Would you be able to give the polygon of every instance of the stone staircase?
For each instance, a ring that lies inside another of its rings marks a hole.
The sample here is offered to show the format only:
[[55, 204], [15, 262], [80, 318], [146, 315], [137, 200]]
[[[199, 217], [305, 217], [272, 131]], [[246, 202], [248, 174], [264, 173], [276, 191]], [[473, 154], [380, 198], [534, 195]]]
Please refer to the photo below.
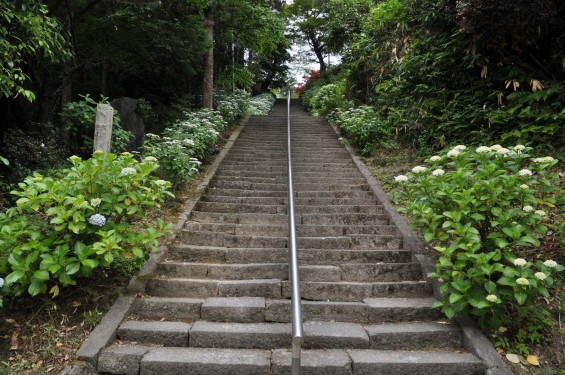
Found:
[[[157, 265], [156, 272], [146, 283], [145, 294], [137, 297], [117, 330], [115, 342], [100, 353], [97, 363], [98, 373], [154, 375], [181, 374], [290, 374], [291, 356], [291, 314], [287, 240], [286, 103], [278, 103], [270, 116], [252, 117], [221, 164], [207, 190], [195, 207], [165, 258]], [[292, 130], [295, 201], [305, 339], [302, 354], [302, 374], [391, 374], [477, 375], [485, 373], [485, 364], [464, 349], [462, 329], [443, 318], [431, 305], [434, 301], [432, 288], [424, 279], [421, 267], [410, 251], [403, 248], [402, 238], [344, 147], [338, 143], [334, 130], [321, 119], [309, 116], [297, 105], [292, 106]]]

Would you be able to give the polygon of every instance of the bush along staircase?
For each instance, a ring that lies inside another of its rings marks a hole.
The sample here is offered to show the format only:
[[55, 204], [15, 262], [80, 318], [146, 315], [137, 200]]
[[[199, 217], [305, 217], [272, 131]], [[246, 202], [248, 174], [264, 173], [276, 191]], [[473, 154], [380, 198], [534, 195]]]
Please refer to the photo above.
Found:
[[[179, 374], [291, 374], [291, 310], [287, 244], [288, 240], [286, 142], [286, 103], [278, 102], [270, 116], [252, 116], [219, 167], [204, 193], [189, 214], [184, 226], [145, 284], [145, 293], [130, 297], [107, 343], [91, 360], [99, 373], [152, 375]], [[335, 130], [322, 119], [310, 116], [296, 103], [292, 104], [292, 151], [304, 335], [301, 365], [302, 374], [391, 374], [452, 375], [507, 374], [506, 370], [493, 368], [485, 359], [495, 349], [477, 347], [468, 333], [457, 324], [446, 320], [432, 305], [435, 299], [432, 286], [425, 280], [423, 268], [410, 249], [388, 210], [377, 198], [370, 184], [347, 149], [339, 143]]]

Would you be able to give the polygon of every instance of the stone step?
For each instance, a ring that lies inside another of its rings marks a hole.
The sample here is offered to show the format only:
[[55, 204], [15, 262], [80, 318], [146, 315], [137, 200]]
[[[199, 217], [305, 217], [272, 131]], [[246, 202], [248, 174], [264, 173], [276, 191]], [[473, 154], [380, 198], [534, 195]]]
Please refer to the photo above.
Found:
[[[157, 297], [144, 296], [135, 300], [132, 311], [132, 316], [137, 319], [144, 320], [178, 321], [191, 322], [199, 320], [246, 323], [257, 322], [269, 322], [288, 323], [292, 321], [291, 301], [286, 299], [266, 299], [262, 297], [214, 297], [197, 299], [193, 298]], [[378, 324], [393, 322], [405, 322], [441, 320], [443, 316], [438, 309], [432, 308], [434, 298], [422, 299], [417, 298], [409, 299], [383, 298], [381, 299], [371, 299], [361, 302], [354, 302], [302, 301], [302, 313], [304, 321], [323, 321], [350, 322], [364, 324]]]
[[[218, 213], [257, 213], [280, 214], [287, 214], [287, 205], [283, 204], [253, 204], [200, 201], [195, 208], [199, 211], [204, 211]], [[301, 205], [295, 204], [295, 213], [359, 213], [382, 214], [385, 212], [382, 206], [372, 205]]]
[[[261, 248], [231, 248], [207, 246], [196, 246], [177, 243], [170, 248], [168, 258], [172, 260], [195, 262], [224, 263], [281, 263], [288, 262], [288, 249], [282, 248], [277, 249]], [[331, 265], [351, 263], [411, 263], [412, 253], [408, 250], [375, 249], [365, 250], [319, 249], [300, 249], [298, 253], [300, 265], [313, 265], [320, 264]]]
[[[262, 177], [275, 178], [281, 176], [287, 176], [286, 169], [279, 171], [272, 171], [258, 170], [254, 171], [244, 170], [236, 170], [232, 168], [228, 168], [220, 166], [215, 176], [249, 177]], [[298, 175], [306, 177], [316, 177], [320, 176], [324, 177], [328, 174], [322, 173], [316, 170], [309, 172], [303, 171], [299, 173], [293, 168], [293, 177], [297, 177]], [[352, 169], [347, 169], [341, 168], [339, 175], [343, 177], [358, 177], [359, 175], [358, 170]]]
[[[364, 324], [371, 323], [405, 322], [435, 320], [439, 320], [444, 317], [439, 310], [432, 307], [436, 299], [430, 298], [398, 298], [400, 302], [389, 301], [397, 298], [376, 298], [358, 302], [336, 301], [302, 301], [302, 312], [304, 320], [319, 321], [330, 321], [353, 322]], [[292, 322], [291, 300], [268, 299], [265, 305], [265, 320], [276, 322]]]
[[[292, 329], [291, 323], [280, 323], [252, 322], [246, 323], [199, 320], [191, 324], [181, 322], [128, 320], [121, 324], [117, 332], [118, 340], [173, 347], [207, 347], [241, 349], [272, 349], [291, 347]], [[447, 322], [425, 322], [384, 324], [363, 326], [357, 323], [343, 322], [305, 321], [303, 325], [305, 340], [303, 349], [363, 349], [392, 350], [432, 350], [461, 348], [463, 339], [461, 330]]]
[[[212, 322], [200, 320], [192, 324], [177, 322], [145, 321], [128, 320], [119, 327], [117, 336], [121, 341], [135, 342], [145, 345], [151, 344], [169, 347], [188, 347], [244, 349], [263, 349], [270, 350], [278, 348], [286, 348], [291, 346], [292, 332], [292, 327], [290, 323], [234, 323]], [[308, 338], [303, 343], [303, 349], [367, 349], [371, 347], [369, 334], [360, 324], [344, 322], [303, 322], [304, 336]]]
[[[287, 205], [287, 197], [244, 197], [232, 196], [210, 195], [205, 195], [201, 198], [201, 202], [229, 203], [236, 204], [267, 205]], [[318, 198], [313, 197], [309, 198], [295, 198], [294, 201], [295, 206], [308, 205], [318, 205], [322, 206], [327, 205], [350, 205], [354, 206], [359, 205], [373, 205], [377, 202], [373, 199], [367, 198]]]
[[[422, 276], [419, 264], [413, 263], [394, 263], [390, 264], [352, 264], [330, 265], [299, 265], [301, 282], [311, 281], [326, 282], [352, 281], [360, 282], [416, 280], [420, 280]], [[167, 261], [158, 265], [157, 274], [178, 278], [231, 280], [250, 279], [275, 279], [288, 280], [288, 263], [255, 263], [233, 264], [203, 263], [195, 263]]]
[[305, 213], [300, 215], [301, 220], [297, 223], [304, 225], [377, 225], [388, 224], [389, 220], [388, 215], [382, 214], [350, 213], [338, 214], [340, 213], [330, 214], [307, 214]]
[[287, 198], [288, 194], [287, 190], [284, 191], [280, 190], [276, 191], [266, 190], [250, 190], [232, 189], [228, 189], [209, 187], [206, 192], [206, 196], [217, 196], [215, 195], [224, 196], [247, 197], [280, 197]]
[[[301, 282], [301, 295], [302, 299], [314, 301], [335, 301], [358, 302], [368, 298], [383, 297], [397, 297], [404, 298], [427, 297], [432, 296], [432, 290], [430, 285], [423, 281], [378, 282]], [[283, 298], [291, 298], [290, 282], [286, 281], [282, 281], [282, 294]]]
[[[153, 278], [148, 280], [146, 287], [146, 293], [151, 296], [196, 298], [219, 297], [259, 297], [279, 299], [284, 298], [290, 298], [291, 294], [290, 287], [290, 282], [278, 279], [226, 280], [175, 278]], [[303, 299], [315, 301], [334, 301], [357, 302], [372, 298], [383, 297], [393, 297], [412, 298], [424, 296], [431, 296], [432, 292], [430, 285], [422, 281], [380, 282], [363, 283], [357, 282], [312, 282], [306, 281], [301, 283], [301, 295]]]
[[[361, 198], [374, 199], [374, 198], [371, 192], [362, 190], [336, 190], [332, 191], [326, 190], [319, 190], [317, 191], [295, 191], [295, 196], [297, 199], [306, 198], [348, 198], [352, 199]], [[256, 190], [226, 189], [222, 188], [209, 188], [206, 192], [206, 196], [224, 196], [247, 197], [280, 197], [287, 198], [288, 194], [287, 190], [284, 191]]]
[[[190, 221], [185, 224], [185, 229], [189, 231], [209, 231], [237, 235], [276, 236], [288, 236], [288, 225], [281, 224], [277, 225], [257, 224], [241, 224], [219, 223], [199, 223]], [[298, 237], [340, 236], [352, 234], [370, 234], [393, 235], [397, 233], [396, 227], [392, 225], [381, 225], [377, 226], [361, 225], [345, 226], [333, 225], [296, 225], [296, 232]]]
[[426, 375], [483, 375], [486, 367], [479, 359], [468, 353], [440, 352], [410, 351], [387, 351], [365, 350], [348, 350], [347, 352], [352, 361], [352, 366], [353, 374], [409, 375], [419, 374]]
[[[233, 235], [217, 232], [205, 232], [190, 231], [185, 229], [177, 233], [177, 240], [184, 243], [199, 246], [212, 246], [234, 248], [283, 248], [288, 247], [288, 236], [281, 237], [267, 236], [241, 235]], [[380, 249], [384, 248], [395, 249], [401, 248], [401, 239], [395, 235], [386, 235], [373, 234], [369, 235], [359, 235], [324, 237], [299, 237], [297, 240], [297, 249]]]
[[[212, 181], [209, 187], [236, 190], [252, 190], [287, 191], [288, 187], [286, 183], [283, 184], [279, 183], [258, 183], [243, 181]], [[341, 184], [333, 182], [335, 183], [294, 183], [293, 186], [296, 191], [317, 191], [322, 190], [327, 191], [344, 190], [342, 189], [351, 190], [356, 189], [366, 191], [370, 190], [367, 183], [348, 182]]]
[[[293, 183], [297, 184], [304, 183], [322, 183], [327, 184], [339, 182], [347, 184], [365, 183], [366, 182], [362, 176], [345, 176], [337, 175], [329, 177], [320, 175], [314, 176], [304, 176], [295, 174], [293, 177]], [[223, 175], [219, 174], [214, 179], [215, 182], [235, 182], [258, 183], [270, 183], [288, 185], [288, 179], [287, 175], [281, 175], [274, 177], [254, 177]]]
[[281, 225], [288, 223], [288, 216], [283, 214], [252, 213], [215, 213], [192, 210], [190, 217], [191, 221], [203, 223], [221, 223], [244, 224], [254, 224], [269, 223]]

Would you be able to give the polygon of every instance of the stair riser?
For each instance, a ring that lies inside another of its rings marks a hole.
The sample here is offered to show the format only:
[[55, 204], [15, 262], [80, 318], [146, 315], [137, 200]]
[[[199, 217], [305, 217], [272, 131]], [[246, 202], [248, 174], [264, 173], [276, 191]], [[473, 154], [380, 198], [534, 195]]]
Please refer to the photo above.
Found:
[[[168, 257], [173, 260], [192, 262], [252, 263], [281, 263], [288, 262], [288, 249], [216, 249], [196, 248], [184, 247], [172, 247]], [[412, 255], [410, 251], [402, 250], [393, 251], [391, 250], [335, 250], [303, 249], [298, 252], [300, 265], [315, 264], [323, 264], [332, 265], [348, 263], [376, 263], [380, 262], [387, 263], [405, 263], [410, 262]]]

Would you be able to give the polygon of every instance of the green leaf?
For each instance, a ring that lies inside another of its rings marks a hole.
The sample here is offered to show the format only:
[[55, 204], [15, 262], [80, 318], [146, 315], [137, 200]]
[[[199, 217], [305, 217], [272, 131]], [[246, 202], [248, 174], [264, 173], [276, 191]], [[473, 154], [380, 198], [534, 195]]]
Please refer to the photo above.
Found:
[[454, 304], [458, 301], [464, 297], [464, 296], [458, 293], [451, 293], [449, 296], [449, 302], [450, 304]]
[[49, 272], [46, 270], [38, 270], [34, 272], [33, 277], [34, 277], [40, 280], [49, 280]]
[[143, 250], [138, 247], [134, 247], [132, 250], [134, 255], [138, 258], [143, 258], [145, 254], [144, 254]]
[[526, 293], [523, 291], [519, 290], [514, 292], [514, 296], [519, 305], [523, 305], [527, 298], [527, 293]]
[[496, 285], [494, 282], [490, 281], [489, 281], [484, 284], [484, 286], [486, 291], [490, 294], [495, 294], [496, 290]]
[[78, 272], [79, 271], [81, 266], [79, 262], [75, 262], [68, 264], [65, 268], [66, 272], [68, 275], [72, 275]]
[[31, 296], [35, 296], [41, 294], [46, 290], [46, 286], [44, 282], [42, 280], [34, 279], [28, 288], [28, 292]]
[[445, 315], [450, 319], [454, 317], [456, 312], [455, 312], [454, 308], [450, 306], [447, 306], [442, 310]]
[[25, 273], [22, 271], [15, 271], [11, 273], [6, 277], [5, 281], [7, 285], [10, 285], [16, 282], [25, 276]]
[[91, 268], [95, 268], [97, 267], [99, 263], [97, 260], [91, 259], [85, 259], [80, 262], [85, 266]]
[[509, 246], [509, 242], [504, 239], [505, 238], [498, 237], [497, 239], [496, 237], [494, 241], [496, 245], [497, 246], [502, 249], [503, 249]]

